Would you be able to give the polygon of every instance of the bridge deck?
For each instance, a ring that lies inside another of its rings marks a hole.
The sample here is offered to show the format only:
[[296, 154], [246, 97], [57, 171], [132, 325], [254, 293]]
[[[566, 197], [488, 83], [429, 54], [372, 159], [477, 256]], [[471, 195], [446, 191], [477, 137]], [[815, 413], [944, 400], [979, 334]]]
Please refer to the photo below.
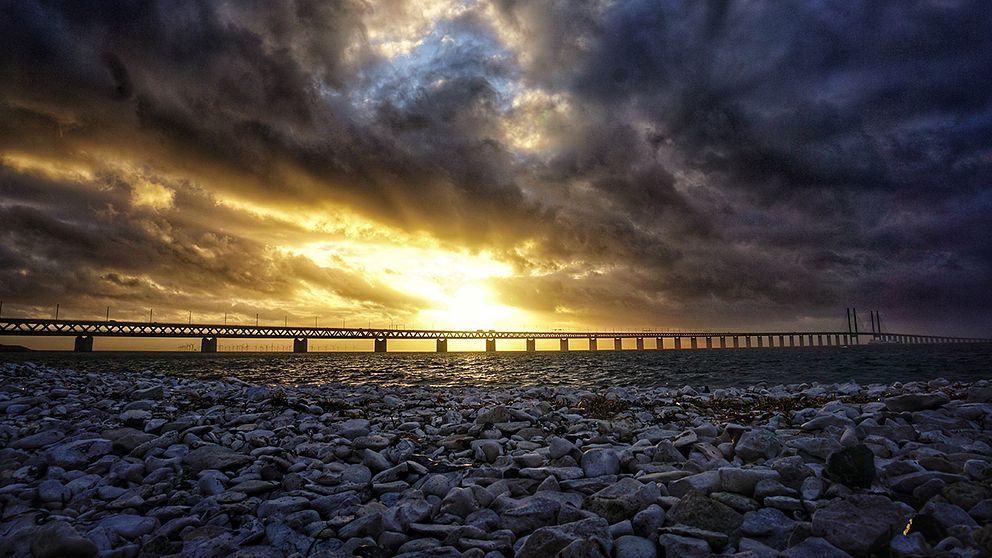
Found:
[[[755, 332], [721, 331], [666, 332], [652, 331], [603, 332], [591, 331], [522, 331], [419, 329], [253, 326], [239, 325], [73, 320], [1, 318], [0, 323], [0, 335], [17, 336], [148, 337], [166, 338], [293, 339], [339, 339], [346, 340], [369, 339], [433, 339], [437, 340], [458, 339], [634, 339], [653, 338], [677, 339], [694, 338], [721, 338], [821, 336], [854, 336], [849, 331], [759, 331]], [[990, 338], [971, 338], [891, 333], [877, 334], [860, 332], [861, 337], [885, 340], [903, 339], [927, 342], [992, 342]]]

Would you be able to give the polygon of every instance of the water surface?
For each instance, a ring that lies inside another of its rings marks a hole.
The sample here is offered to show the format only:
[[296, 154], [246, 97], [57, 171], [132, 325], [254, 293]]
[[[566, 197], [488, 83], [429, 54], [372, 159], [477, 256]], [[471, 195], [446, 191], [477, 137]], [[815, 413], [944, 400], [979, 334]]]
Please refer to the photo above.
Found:
[[992, 344], [962, 344], [958, 345], [867, 345], [852, 347], [777, 348], [726, 350], [556, 352], [438, 353], [373, 353], [339, 352], [295, 354], [289, 353], [220, 353], [108, 352], [80, 353], [51, 352], [0, 354], [0, 361], [32, 361], [55, 367], [126, 374], [148, 369], [176, 376], [210, 378], [235, 377], [255, 383], [286, 384], [342, 382], [350, 384], [500, 387], [555, 385], [595, 388], [607, 386], [730, 386], [814, 382], [829, 383], [853, 380], [863, 384], [903, 382], [943, 377], [953, 380], [974, 380], [992, 377]]

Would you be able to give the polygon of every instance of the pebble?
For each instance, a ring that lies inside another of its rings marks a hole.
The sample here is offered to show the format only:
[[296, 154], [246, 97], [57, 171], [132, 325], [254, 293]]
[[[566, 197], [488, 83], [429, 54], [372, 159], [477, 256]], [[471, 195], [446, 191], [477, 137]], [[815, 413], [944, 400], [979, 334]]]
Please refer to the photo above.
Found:
[[618, 537], [614, 542], [614, 551], [616, 556], [627, 558], [658, 558], [658, 551], [654, 542], [647, 538], [638, 536], [628, 535]]
[[31, 555], [35, 558], [90, 558], [98, 555], [99, 550], [95, 544], [90, 540], [81, 536], [72, 526], [63, 521], [54, 521], [37, 528], [33, 534], [31, 545]]
[[[12, 543], [15, 555], [132, 557], [152, 550], [163, 555], [252, 557], [302, 555], [561, 556], [707, 556], [715, 554], [758, 557], [984, 555], [992, 542], [992, 442], [992, 385], [986, 380], [861, 386], [853, 383], [756, 386], [717, 389], [613, 387], [597, 391], [555, 386], [514, 389], [383, 387], [340, 384], [266, 387], [238, 381], [179, 378], [147, 372], [119, 375], [52, 369], [29, 363], [0, 363], [0, 472], [0, 537]], [[608, 416], [594, 415], [583, 401], [596, 397], [617, 403]], [[744, 401], [747, 409], [728, 418], [719, 409], [732, 401]], [[761, 400], [789, 400], [788, 411], [762, 408]]]
[[735, 448], [736, 455], [746, 462], [768, 459], [777, 456], [781, 449], [781, 443], [772, 431], [760, 428], [745, 432], [737, 442]]

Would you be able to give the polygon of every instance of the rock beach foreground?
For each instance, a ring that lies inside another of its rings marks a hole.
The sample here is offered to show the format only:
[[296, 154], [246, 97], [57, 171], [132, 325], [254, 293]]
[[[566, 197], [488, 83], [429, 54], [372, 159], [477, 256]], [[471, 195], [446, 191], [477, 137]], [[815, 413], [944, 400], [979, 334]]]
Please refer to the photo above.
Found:
[[0, 556], [213, 557], [355, 556], [592, 557], [731, 556], [746, 557], [989, 556], [992, 540], [992, 382], [954, 383], [943, 380], [892, 385], [812, 384], [723, 389], [615, 388], [600, 390], [543, 387], [497, 390], [329, 385], [266, 387], [240, 381], [179, 379], [145, 371], [124, 376], [51, 369], [31, 364], [2, 364], [0, 378]]

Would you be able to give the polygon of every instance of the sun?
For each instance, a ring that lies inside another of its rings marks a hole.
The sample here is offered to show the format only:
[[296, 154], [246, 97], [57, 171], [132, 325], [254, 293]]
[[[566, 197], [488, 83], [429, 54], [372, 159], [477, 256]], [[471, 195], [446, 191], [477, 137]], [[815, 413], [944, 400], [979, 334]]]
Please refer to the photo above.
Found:
[[495, 300], [492, 290], [482, 283], [460, 285], [444, 298], [444, 307], [426, 310], [422, 312], [424, 319], [430, 320], [434, 327], [466, 330], [485, 329], [497, 329], [515, 326], [520, 323], [521, 313], [518, 309], [501, 304]]

